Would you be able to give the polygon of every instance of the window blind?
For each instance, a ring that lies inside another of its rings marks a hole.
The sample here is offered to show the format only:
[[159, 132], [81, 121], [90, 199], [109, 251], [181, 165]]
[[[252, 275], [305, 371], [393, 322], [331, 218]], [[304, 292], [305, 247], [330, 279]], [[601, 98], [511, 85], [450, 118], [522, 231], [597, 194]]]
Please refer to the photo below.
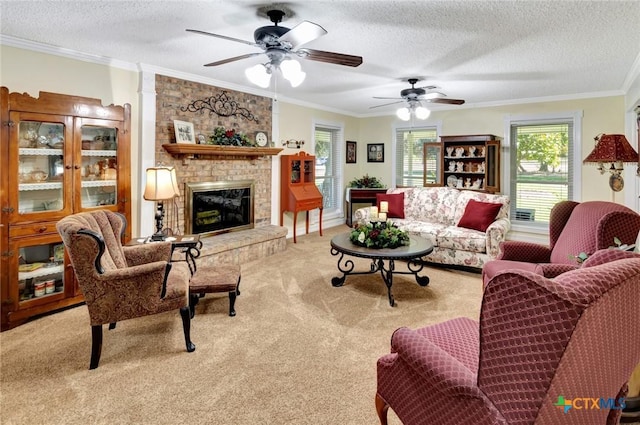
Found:
[[423, 186], [423, 175], [424, 171], [423, 158], [423, 144], [429, 142], [437, 142], [437, 129], [434, 127], [426, 127], [422, 128], [398, 128], [396, 132], [396, 150], [395, 154], [396, 168], [395, 184], [399, 187], [406, 186]]
[[512, 123], [511, 130], [511, 147], [512, 153], [510, 166], [512, 178], [510, 182], [511, 204], [511, 216], [513, 220], [548, 224], [550, 211], [554, 205], [560, 201], [573, 198], [572, 180], [573, 170], [573, 152], [574, 146], [572, 121], [563, 121], [531, 124], [519, 123]]

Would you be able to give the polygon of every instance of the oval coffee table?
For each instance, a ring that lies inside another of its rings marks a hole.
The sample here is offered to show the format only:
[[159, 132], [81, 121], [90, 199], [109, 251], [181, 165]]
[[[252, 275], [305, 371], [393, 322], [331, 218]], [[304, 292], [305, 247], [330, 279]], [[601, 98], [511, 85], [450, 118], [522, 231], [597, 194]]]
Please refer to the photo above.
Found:
[[[394, 274], [413, 274], [421, 287], [429, 284], [429, 276], [421, 276], [417, 274], [423, 269], [424, 265], [420, 258], [433, 252], [433, 246], [427, 239], [414, 235], [410, 235], [410, 244], [393, 249], [387, 248], [377, 249], [362, 247], [354, 244], [349, 240], [350, 233], [344, 233], [331, 238], [331, 255], [339, 256], [337, 267], [343, 276], [332, 278], [332, 285], [337, 288], [343, 285], [347, 275], [372, 274], [379, 271], [387, 287], [389, 302], [392, 308], [395, 304], [391, 290]], [[371, 260], [370, 270], [366, 271], [354, 271], [354, 262], [344, 256], [362, 257]], [[395, 260], [407, 260], [408, 271], [395, 271]]]

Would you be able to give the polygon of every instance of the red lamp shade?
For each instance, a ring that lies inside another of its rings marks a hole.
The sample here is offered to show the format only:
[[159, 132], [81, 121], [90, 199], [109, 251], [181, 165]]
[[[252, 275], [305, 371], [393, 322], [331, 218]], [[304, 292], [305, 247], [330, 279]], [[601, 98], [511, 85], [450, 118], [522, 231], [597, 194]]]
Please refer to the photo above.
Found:
[[635, 150], [629, 143], [624, 135], [620, 134], [603, 134], [598, 138], [596, 136], [597, 143], [593, 150], [583, 161], [583, 163], [613, 163], [617, 162], [628, 163], [634, 163], [638, 162], [638, 154]]

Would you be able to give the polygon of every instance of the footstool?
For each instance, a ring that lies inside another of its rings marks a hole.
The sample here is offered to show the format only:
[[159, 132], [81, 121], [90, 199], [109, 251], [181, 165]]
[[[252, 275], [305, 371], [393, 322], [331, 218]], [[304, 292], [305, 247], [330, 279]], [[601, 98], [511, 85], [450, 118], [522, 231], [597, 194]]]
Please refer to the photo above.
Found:
[[241, 275], [239, 265], [222, 265], [218, 266], [214, 266], [197, 268], [191, 279], [189, 287], [189, 300], [191, 319], [195, 314], [195, 307], [200, 299], [207, 293], [229, 292], [229, 316], [235, 316], [236, 314], [234, 307], [236, 296], [240, 294], [239, 287]]

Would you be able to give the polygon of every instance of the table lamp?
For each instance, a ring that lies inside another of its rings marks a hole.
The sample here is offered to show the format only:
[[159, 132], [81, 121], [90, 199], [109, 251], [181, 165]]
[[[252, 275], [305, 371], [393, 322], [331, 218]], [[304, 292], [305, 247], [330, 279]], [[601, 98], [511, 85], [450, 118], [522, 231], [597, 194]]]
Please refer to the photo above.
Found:
[[146, 184], [143, 199], [157, 202], [157, 207], [155, 215], [156, 227], [156, 233], [151, 236], [151, 241], [161, 241], [165, 239], [163, 231], [163, 224], [164, 212], [163, 201], [168, 200], [181, 195], [177, 183], [175, 168], [171, 167], [158, 166], [146, 169]]

